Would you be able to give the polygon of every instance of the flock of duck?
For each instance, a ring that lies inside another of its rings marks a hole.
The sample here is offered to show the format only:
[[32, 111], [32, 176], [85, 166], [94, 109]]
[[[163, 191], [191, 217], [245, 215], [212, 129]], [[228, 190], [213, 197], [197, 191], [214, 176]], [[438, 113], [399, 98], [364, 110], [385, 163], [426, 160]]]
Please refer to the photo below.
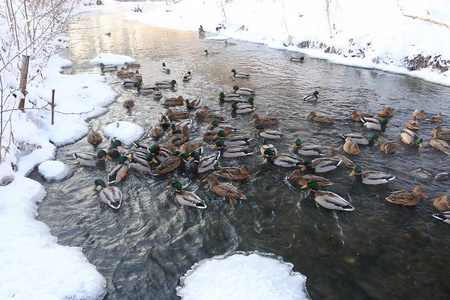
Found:
[[[240, 133], [238, 128], [227, 122], [226, 117], [213, 111], [203, 103], [201, 98], [185, 99], [181, 96], [174, 98], [166, 98], [161, 91], [167, 89], [174, 89], [177, 85], [176, 80], [156, 82], [152, 85], [144, 85], [142, 77], [139, 73], [139, 64], [126, 64], [119, 69], [119, 66], [106, 66], [101, 64], [101, 72], [116, 72], [117, 76], [124, 80], [123, 87], [151, 97], [156, 100], [165, 99], [161, 102], [167, 109], [165, 113], [161, 113], [148, 135], [152, 138], [152, 142], [136, 141], [127, 151], [119, 139], [110, 139], [108, 147], [95, 154], [87, 153], [75, 153], [74, 157], [79, 161], [80, 165], [94, 167], [105, 166], [105, 159], [115, 159], [119, 162], [109, 171], [107, 184], [101, 179], [95, 179], [95, 188], [102, 187], [98, 198], [114, 209], [120, 209], [122, 202], [122, 194], [119, 188], [115, 185], [125, 178], [130, 170], [154, 176], [170, 173], [179, 168], [192, 173], [205, 175], [204, 182], [210, 182], [212, 189], [217, 195], [228, 198], [231, 204], [233, 199], [245, 200], [245, 196], [232, 182], [219, 180], [218, 178], [234, 181], [247, 180], [251, 175], [245, 164], [238, 167], [219, 167], [220, 158], [228, 159], [255, 155], [249, 148], [250, 135]], [[278, 118], [267, 116], [262, 117], [255, 113], [254, 90], [236, 85], [228, 92], [221, 92], [218, 96], [218, 101], [230, 104], [229, 109], [235, 114], [252, 114], [250, 120], [255, 124], [254, 129], [261, 138], [260, 152], [259, 156], [271, 163], [282, 168], [295, 168], [288, 178], [300, 185], [302, 189], [309, 189], [311, 198], [324, 208], [332, 210], [351, 211], [355, 209], [351, 203], [336, 193], [318, 189], [334, 183], [327, 179], [323, 175], [338, 168], [350, 168], [355, 179], [372, 190], [395, 179], [394, 175], [379, 171], [366, 171], [347, 157], [339, 154], [331, 147], [323, 154], [321, 145], [305, 144], [298, 138], [293, 144], [290, 153], [280, 153], [269, 141], [282, 139], [282, 133], [269, 127], [283, 121]], [[375, 118], [373, 113], [360, 113], [353, 111], [349, 116], [353, 121], [362, 123], [364, 127], [377, 131], [384, 132], [395, 112], [395, 107], [385, 107], [379, 112], [380, 118]], [[401, 134], [401, 141], [412, 147], [422, 147], [423, 140], [417, 133], [420, 127], [419, 120], [427, 119], [424, 111], [417, 109]], [[366, 137], [361, 133], [341, 134], [344, 141], [343, 151], [352, 156], [360, 154], [360, 146], [373, 144], [375, 140], [381, 141], [377, 134]], [[205, 202], [193, 192], [184, 189], [180, 182], [174, 180], [166, 187], [174, 190], [176, 199], [180, 205], [203, 209], [207, 207]], [[389, 202], [406, 206], [414, 206], [420, 202], [420, 196], [426, 197], [424, 187], [416, 186], [412, 191], [402, 190], [394, 191], [385, 199]], [[432, 132], [433, 137], [430, 142], [431, 147], [450, 155], [450, 130], [437, 125]], [[450, 194], [445, 194], [434, 200], [434, 206], [442, 213], [435, 213], [434, 217], [450, 224]], [[202, 139], [191, 139], [192, 117], [209, 125]], [[313, 111], [307, 116], [314, 121], [329, 124], [336, 123], [332, 117], [317, 114]], [[387, 154], [394, 153], [399, 145], [396, 141], [387, 141], [380, 146], [381, 151]], [[87, 138], [89, 143], [96, 145], [102, 142], [102, 136], [92, 129]], [[238, 72], [233, 68], [231, 77], [235, 81], [248, 79], [252, 75]], [[317, 90], [302, 98], [301, 102], [317, 102], [320, 94]], [[214, 155], [206, 155], [204, 149], [206, 143], [212, 143], [212, 149], [218, 150]], [[439, 113], [426, 120], [441, 124], [445, 118]], [[444, 172], [437, 175], [437, 180], [449, 180], [450, 174]], [[194, 76], [190, 71], [181, 76], [183, 81], [189, 81]], [[128, 110], [134, 106], [134, 100], [127, 100], [123, 104]], [[161, 72], [170, 74], [170, 69], [163, 62]], [[292, 57], [291, 61], [303, 63], [305, 57]], [[168, 137], [164, 142], [160, 142], [163, 135]], [[175, 109], [184, 105], [184, 110]]]

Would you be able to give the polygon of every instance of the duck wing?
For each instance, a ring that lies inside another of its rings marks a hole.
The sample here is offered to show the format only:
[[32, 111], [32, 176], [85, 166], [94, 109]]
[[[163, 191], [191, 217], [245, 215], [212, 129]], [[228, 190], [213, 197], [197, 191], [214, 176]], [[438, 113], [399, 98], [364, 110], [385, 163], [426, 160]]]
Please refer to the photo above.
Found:
[[352, 211], [355, 209], [349, 202], [340, 196], [332, 192], [324, 191], [317, 191], [314, 199], [317, 203], [323, 207], [331, 210], [335, 210]]

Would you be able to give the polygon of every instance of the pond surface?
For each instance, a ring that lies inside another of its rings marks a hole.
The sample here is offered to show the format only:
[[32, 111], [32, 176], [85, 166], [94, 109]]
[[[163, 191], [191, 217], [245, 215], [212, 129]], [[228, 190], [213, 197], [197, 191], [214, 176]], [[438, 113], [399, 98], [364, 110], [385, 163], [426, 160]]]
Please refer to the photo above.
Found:
[[[450, 115], [450, 88], [407, 76], [332, 64], [327, 61], [307, 57], [303, 64], [290, 62], [289, 58], [299, 54], [266, 48], [262, 45], [233, 41], [234, 45], [225, 45], [223, 41], [199, 39], [197, 33], [157, 28], [122, 20], [119, 12], [100, 11], [84, 16], [70, 26], [68, 34], [72, 43], [66, 57], [75, 64], [69, 73], [99, 73], [98, 69], [89, 65], [89, 61], [100, 53], [109, 52], [131, 56], [142, 65], [140, 70], [147, 85], [155, 81], [176, 79], [179, 83], [177, 91], [164, 91], [164, 96], [202, 97], [212, 110], [223, 115], [244, 134], [248, 133], [253, 139], [250, 146], [256, 153], [250, 157], [230, 160], [220, 159], [221, 166], [249, 165], [251, 178], [236, 184], [248, 199], [231, 204], [213, 193], [208, 183], [202, 183], [203, 176], [179, 170], [158, 178], [133, 172], [119, 185], [125, 196], [123, 207], [117, 213], [100, 204], [93, 187], [95, 178], [104, 178], [116, 162], [108, 162], [105, 169], [79, 168], [71, 153], [78, 151], [97, 152], [84, 138], [73, 144], [58, 149], [57, 158], [73, 168], [73, 177], [58, 183], [45, 183], [37, 174], [33, 176], [45, 185], [48, 194], [40, 206], [38, 219], [48, 224], [60, 244], [81, 247], [89, 260], [107, 280], [107, 299], [178, 299], [175, 289], [181, 276], [195, 263], [203, 259], [236, 251], [260, 251], [278, 255], [294, 265], [294, 270], [307, 276], [307, 289], [312, 299], [446, 299], [450, 293], [450, 274], [448, 252], [450, 227], [432, 218], [434, 198], [449, 192], [449, 181], [437, 182], [433, 178], [438, 172], [449, 171], [449, 157], [429, 147], [430, 133], [435, 124], [421, 119], [419, 133], [425, 140], [424, 148], [416, 149], [402, 144], [392, 156], [381, 153], [378, 145], [362, 148], [361, 154], [351, 158], [365, 170], [385, 171], [396, 175], [396, 179], [373, 192], [349, 176], [351, 169], [338, 169], [324, 176], [336, 183], [327, 189], [347, 198], [356, 208], [353, 212], [333, 212], [320, 207], [310, 198], [308, 192], [287, 179], [293, 169], [283, 170], [259, 157], [260, 138], [254, 134], [249, 115], [230, 116], [229, 104], [222, 105], [216, 100], [220, 91], [229, 91], [234, 84], [256, 89], [256, 113], [282, 118], [280, 124], [273, 127], [283, 132], [284, 136], [280, 141], [271, 141], [282, 154], [288, 152], [295, 139], [334, 148], [341, 154], [343, 141], [339, 134], [353, 132], [374, 133], [351, 121], [349, 115], [352, 110], [376, 113], [385, 106], [393, 106], [397, 109], [385, 133], [380, 134], [381, 140], [400, 140], [400, 133], [416, 108], [424, 108], [430, 117], [440, 111], [449, 121]], [[115, 74], [107, 74], [106, 79], [120, 95], [104, 115], [90, 121], [96, 131], [117, 120], [134, 122], [148, 130], [156, 121], [158, 113], [166, 111], [162, 103], [131, 90], [124, 90]], [[206, 210], [182, 209], [166, 186], [174, 179], [179, 180], [186, 189], [196, 192], [209, 205]], [[415, 207], [404, 208], [390, 203], [384, 199], [390, 192], [400, 189], [412, 190], [416, 185], [424, 186], [428, 198]], [[306, 118], [310, 111], [331, 115], [337, 120], [335, 125], [323, 125]], [[208, 123], [195, 120], [192, 113], [193, 125], [191, 136], [193, 140], [206, 132]], [[301, 103], [300, 98], [315, 90], [321, 91], [317, 104]], [[251, 79], [236, 82], [230, 78], [232, 68], [251, 74]], [[135, 107], [128, 112], [121, 104], [128, 99], [135, 99]], [[194, 78], [188, 83], [181, 82], [181, 75], [191, 70]], [[170, 76], [160, 71], [162, 61], [172, 70]], [[206, 153], [214, 152], [207, 143]], [[98, 148], [107, 146], [105, 140]], [[203, 55], [206, 48], [211, 55]]]

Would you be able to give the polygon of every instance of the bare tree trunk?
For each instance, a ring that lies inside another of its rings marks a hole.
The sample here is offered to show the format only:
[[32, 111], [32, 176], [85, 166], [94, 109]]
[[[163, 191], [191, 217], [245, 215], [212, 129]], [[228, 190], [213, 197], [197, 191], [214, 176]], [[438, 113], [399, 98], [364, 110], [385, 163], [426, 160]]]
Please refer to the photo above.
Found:
[[24, 111], [25, 99], [26, 93], [26, 89], [28, 73], [29, 61], [30, 56], [24, 55], [22, 55], [22, 67], [21, 72], [20, 87], [22, 95], [22, 97], [20, 100], [18, 109], [19, 108], [23, 113]]

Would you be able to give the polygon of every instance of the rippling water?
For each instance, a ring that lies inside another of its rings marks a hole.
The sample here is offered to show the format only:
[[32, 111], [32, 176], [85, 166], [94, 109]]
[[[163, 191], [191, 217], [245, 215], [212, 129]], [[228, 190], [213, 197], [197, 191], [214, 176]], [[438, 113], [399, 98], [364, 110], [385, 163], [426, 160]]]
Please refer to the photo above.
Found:
[[[38, 218], [48, 224], [61, 245], [81, 246], [89, 261], [94, 264], [108, 281], [108, 293], [104, 299], [177, 299], [175, 290], [180, 278], [194, 263], [204, 259], [238, 250], [247, 251], [257, 250], [281, 256], [294, 265], [294, 270], [306, 275], [309, 294], [314, 299], [445, 299], [450, 293], [450, 275], [448, 264], [449, 226], [432, 218], [434, 198], [449, 192], [449, 182], [435, 182], [432, 177], [439, 172], [449, 171], [449, 157], [429, 147], [430, 132], [436, 125], [422, 120], [419, 134], [425, 139], [425, 147], [418, 150], [401, 145], [394, 155], [383, 155], [377, 146], [363, 148], [360, 155], [352, 159], [366, 170], [382, 170], [395, 174], [397, 179], [373, 192], [355, 181], [348, 169], [336, 170], [326, 176], [336, 183], [328, 189], [346, 197], [357, 209], [349, 213], [334, 212], [318, 207], [305, 191], [286, 179], [291, 172], [269, 164], [257, 155], [243, 159], [221, 161], [222, 166], [247, 164], [253, 177], [237, 185], [249, 199], [232, 205], [215, 195], [200, 177], [178, 171], [158, 179], [132, 172], [120, 186], [125, 195], [124, 206], [116, 214], [100, 204], [93, 189], [95, 178], [105, 178], [111, 163], [105, 169], [79, 168], [70, 155], [76, 151], [95, 152], [85, 138], [73, 144], [58, 149], [57, 158], [73, 168], [74, 175], [61, 183], [44, 183], [48, 193], [40, 207]], [[155, 28], [122, 20], [119, 13], [96, 12], [85, 16], [70, 26], [71, 47], [66, 56], [75, 64], [69, 73], [99, 72], [87, 63], [100, 53], [109, 52], [131, 56], [139, 62], [145, 83], [150, 84], [157, 80], [176, 79], [179, 83], [177, 92], [165, 92], [165, 96], [201, 96], [212, 109], [227, 116], [230, 122], [253, 135], [253, 128], [248, 115], [231, 117], [227, 104], [221, 106], [216, 99], [220, 91], [229, 91], [234, 84], [257, 89], [256, 105], [259, 115], [269, 114], [283, 119], [278, 128], [285, 134], [283, 139], [274, 143], [279, 152], [286, 152], [296, 139], [333, 147], [342, 154], [342, 141], [338, 134], [352, 131], [370, 133], [347, 117], [352, 110], [377, 113], [383, 106], [393, 106], [397, 109], [386, 132], [380, 135], [383, 140], [400, 140], [400, 133], [416, 108], [424, 108], [430, 116], [440, 111], [449, 119], [450, 88], [410, 77], [371, 70], [343, 66], [307, 57], [303, 64], [289, 62], [289, 58], [299, 54], [266, 48], [262, 45], [234, 41], [237, 45], [225, 46], [224, 42], [199, 39], [196, 33]], [[133, 91], [124, 91], [115, 75], [106, 75], [107, 79], [120, 95], [116, 102], [109, 107], [108, 113], [90, 121], [94, 128], [99, 129], [116, 120], [135, 122], [148, 130], [164, 107], [152, 98], [138, 95]], [[166, 185], [174, 178], [207, 201], [208, 210], [181, 209]], [[425, 186], [427, 197], [416, 207], [404, 208], [383, 200], [394, 189], [411, 189], [417, 185]], [[330, 126], [314, 123], [306, 117], [311, 110], [332, 115], [338, 122]], [[233, 82], [230, 77], [232, 68], [253, 74], [250, 80]], [[306, 104], [299, 101], [302, 96], [315, 90], [321, 91], [318, 104]], [[207, 123], [194, 121], [193, 139], [205, 131]], [[136, 105], [129, 114], [122, 106], [122, 101], [135, 98]], [[195, 76], [189, 83], [181, 83], [181, 75], [190, 69]], [[163, 60], [171, 69], [171, 75], [163, 74], [160, 70]], [[252, 147], [258, 152], [260, 140], [254, 135]], [[204, 49], [209, 49], [210, 56], [203, 55]]]

